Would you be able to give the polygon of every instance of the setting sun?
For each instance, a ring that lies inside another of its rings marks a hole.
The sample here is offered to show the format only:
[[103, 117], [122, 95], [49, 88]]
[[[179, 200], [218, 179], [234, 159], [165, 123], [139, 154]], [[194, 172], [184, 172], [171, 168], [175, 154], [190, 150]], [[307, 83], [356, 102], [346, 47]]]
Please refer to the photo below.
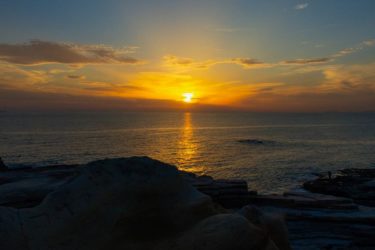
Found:
[[181, 95], [185, 98], [182, 100], [186, 103], [191, 103], [192, 101], [192, 99], [194, 95], [193, 93], [184, 93]]

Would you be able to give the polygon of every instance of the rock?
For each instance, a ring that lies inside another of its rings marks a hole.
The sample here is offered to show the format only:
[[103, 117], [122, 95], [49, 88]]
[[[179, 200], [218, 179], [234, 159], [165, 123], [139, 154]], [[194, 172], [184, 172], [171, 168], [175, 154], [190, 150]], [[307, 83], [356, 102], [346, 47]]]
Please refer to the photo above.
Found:
[[275, 141], [267, 140], [251, 139], [241, 139], [243, 140], [238, 140], [238, 142], [250, 145], [275, 145], [276, 143]]
[[375, 190], [375, 179], [373, 180], [371, 180], [363, 183], [362, 186], [363, 189], [371, 190]]
[[211, 250], [219, 250], [234, 249], [238, 250], [259, 249], [265, 249], [269, 241], [261, 230], [250, 223], [245, 217], [234, 214], [221, 214], [209, 217], [199, 223], [185, 234], [184, 236], [177, 240], [176, 249], [187, 250], [194, 249]]
[[4, 163], [1, 158], [0, 156], [0, 172], [8, 171], [9, 169], [8, 168]]
[[72, 249], [89, 250], [104, 249], [132, 249], [136, 250], [157, 249], [186, 249], [206, 250], [217, 249], [221, 250], [232, 249], [278, 249], [278, 244], [283, 244], [278, 240], [273, 241], [266, 237], [265, 229], [255, 225], [245, 217], [238, 214], [229, 214], [217, 209], [210, 197], [199, 192], [187, 182], [178, 170], [173, 166], [145, 157], [125, 158], [101, 160], [90, 163], [83, 167], [76, 169], [77, 174], [48, 194], [38, 206], [19, 209], [0, 207], [0, 249], [10, 249], [14, 250], [29, 249], [45, 250], [50, 249], [59, 250]]
[[302, 250], [307, 249], [328, 249], [329, 245], [333, 249], [361, 249], [366, 244], [367, 249], [375, 249], [375, 241], [373, 240], [375, 236], [375, 208], [359, 206], [358, 209], [352, 210], [314, 208], [310, 207], [300, 208], [296, 207], [292, 208], [288, 207], [272, 206], [267, 205], [265, 206], [258, 206], [263, 214], [284, 214], [287, 221], [289, 239], [292, 249]]
[[303, 185], [304, 188], [309, 191], [322, 194], [338, 196], [350, 198], [354, 200], [354, 202], [364, 205], [371, 206], [375, 206], [375, 169], [345, 169], [339, 171], [334, 178], [328, 179], [330, 178], [320, 177], [314, 180], [306, 182]]
[[238, 213], [242, 215], [255, 225], [262, 229], [266, 234], [275, 244], [281, 250], [290, 250], [291, 248], [288, 240], [288, 230], [284, 221], [284, 217], [279, 214], [266, 214], [256, 207], [252, 206], [246, 206], [241, 209]]
[[[25, 166], [22, 168], [13, 169], [10, 171], [0, 172], [0, 205], [17, 208], [25, 208], [38, 205], [45, 197], [49, 193], [55, 190], [77, 174], [78, 168], [83, 165], [51, 165], [53, 166], [37, 167]], [[218, 179], [216, 180], [207, 175], [199, 176], [195, 174], [183, 171], [179, 171], [181, 176], [201, 192], [210, 196], [217, 203], [227, 208], [239, 208], [249, 203], [249, 195], [254, 195], [257, 191], [249, 191], [246, 181], [240, 180]]]
[[78, 170], [76, 166], [57, 166], [55, 167], [47, 167], [32, 169], [34, 168], [13, 169], [9, 171], [0, 173], [0, 205], [17, 208], [24, 208], [38, 205], [46, 196], [48, 194], [52, 192], [78, 174]]
[[352, 202], [353, 200], [345, 198], [319, 194], [310, 193], [306, 192], [287, 192], [282, 195], [253, 195], [249, 196], [249, 203], [257, 205], [268, 206], [280, 207], [293, 208], [306, 208], [310, 209], [315, 208], [329, 209], [340, 210], [357, 210], [358, 206]]
[[264, 142], [260, 140], [254, 139], [248, 139], [244, 140], [239, 140], [240, 143], [254, 144], [255, 145], [260, 144], [264, 144]]
[[186, 175], [186, 172], [183, 173], [184, 178], [188, 181], [201, 192], [208, 195], [217, 203], [221, 205], [226, 208], [239, 208], [248, 204], [249, 204], [249, 196], [256, 194], [256, 191], [249, 191], [248, 188], [247, 182], [242, 180], [216, 179], [216, 180], [209, 176], [198, 176]]
[[16, 209], [3, 207], [0, 206], [0, 249], [8, 250], [14, 250], [12, 249], [19, 250], [28, 249], [27, 243], [25, 239], [22, 227], [22, 222], [18, 216], [18, 212]]

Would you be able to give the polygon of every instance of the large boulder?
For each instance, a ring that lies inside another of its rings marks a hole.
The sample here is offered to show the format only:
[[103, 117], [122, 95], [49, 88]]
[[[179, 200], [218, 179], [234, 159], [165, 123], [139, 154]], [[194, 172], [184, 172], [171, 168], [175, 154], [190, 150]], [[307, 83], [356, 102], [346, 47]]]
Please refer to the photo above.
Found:
[[288, 239], [288, 230], [284, 221], [285, 221], [282, 215], [278, 214], [273, 214], [265, 213], [258, 208], [254, 206], [249, 205], [245, 206], [238, 211], [238, 213], [245, 217], [248, 220], [263, 231], [270, 240], [281, 250], [290, 250], [291, 248]]
[[[219, 214], [209, 217], [196, 224], [192, 229], [188, 231], [180, 238], [176, 240], [176, 248], [172, 249], [185, 250], [197, 249], [202, 250], [225, 250], [234, 249], [238, 250], [261, 249], [266, 249], [267, 245], [269, 241], [263, 231], [252, 224], [244, 217], [236, 214]], [[165, 249], [164, 247], [159, 250]]]
[[[0, 207], [0, 249], [36, 249], [40, 250], [97, 249], [179, 249], [216, 250], [234, 249], [278, 249], [271, 239], [267, 238], [265, 230], [256, 226], [243, 216], [238, 214], [220, 214], [216, 208], [210, 197], [199, 192], [184, 179], [175, 167], [146, 157], [132, 157], [128, 158], [101, 160], [90, 163], [78, 170], [79, 174], [47, 195], [41, 204], [34, 207], [20, 209]], [[275, 247], [269, 248], [270, 244]]]

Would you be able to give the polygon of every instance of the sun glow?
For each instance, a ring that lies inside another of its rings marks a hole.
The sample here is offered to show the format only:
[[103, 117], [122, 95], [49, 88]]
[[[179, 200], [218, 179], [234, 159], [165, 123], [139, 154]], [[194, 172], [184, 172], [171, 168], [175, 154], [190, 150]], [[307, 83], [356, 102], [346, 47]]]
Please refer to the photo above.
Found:
[[194, 95], [193, 93], [183, 93], [182, 96], [184, 97], [183, 100], [185, 103], [191, 103]]

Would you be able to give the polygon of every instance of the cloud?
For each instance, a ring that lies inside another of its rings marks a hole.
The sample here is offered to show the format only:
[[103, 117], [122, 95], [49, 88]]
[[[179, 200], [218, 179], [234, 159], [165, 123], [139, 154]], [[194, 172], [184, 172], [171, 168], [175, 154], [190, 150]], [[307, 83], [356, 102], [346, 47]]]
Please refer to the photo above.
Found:
[[375, 92], [375, 64], [357, 65], [342, 65], [332, 66], [323, 71], [325, 77], [325, 81], [322, 85], [322, 89], [329, 91], [345, 91], [362, 90], [371, 92]]
[[[322, 70], [323, 75], [323, 79], [319, 79], [316, 85], [309, 85], [301, 84], [299, 85], [287, 83], [273, 86], [271, 85], [263, 88], [255, 87], [256, 90], [237, 102], [237, 107], [247, 110], [270, 112], [315, 112], [338, 111], [352, 112], [367, 111], [375, 111], [375, 63], [371, 64], [355, 65], [333, 65], [327, 66], [325, 70]], [[305, 79], [301, 79], [302, 83]]]
[[370, 39], [372, 40], [367, 40], [362, 42], [356, 46], [351, 48], [347, 48], [343, 49], [337, 53], [331, 56], [334, 57], [340, 57], [344, 56], [349, 55], [362, 50], [366, 48], [371, 47], [375, 45], [375, 39]]
[[371, 40], [363, 41], [362, 44], [366, 46], [374, 46], [375, 44], [375, 39], [373, 39]]
[[[8, 89], [7, 87], [0, 84], [0, 106], [7, 110], [34, 111], [77, 111], [81, 110], [104, 111], [112, 110], [127, 111], [158, 111], [163, 110], [167, 111], [186, 110], [186, 106], [183, 102], [163, 99], [155, 99], [136, 97], [125, 97], [105, 95], [104, 96], [90, 95], [80, 93], [76, 94], [71, 94], [56, 92], [57, 93], [25, 90], [24, 89], [20, 90]], [[193, 106], [191, 106], [189, 110], [207, 111], [228, 110], [233, 108], [223, 106], [197, 103]]]
[[371, 47], [375, 45], [375, 39], [371, 39], [373, 40], [367, 40], [362, 42], [351, 48], [345, 48], [332, 55], [326, 57], [318, 58], [298, 59], [289, 60], [283, 61], [279, 64], [284, 65], [289, 65], [287, 64], [296, 65], [302, 65], [317, 64], [321, 64], [331, 62], [338, 58], [350, 55], [351, 54], [358, 52], [369, 47]]
[[32, 70], [25, 70], [9, 64], [1, 64], [0, 62], [0, 83], [2, 84], [6, 84], [10, 86], [20, 87], [29, 86], [34, 86], [40, 84], [46, 83], [50, 80], [50, 76], [45, 72], [44, 71]]
[[305, 9], [310, 5], [307, 3], [300, 3], [302, 4], [298, 4], [294, 6], [294, 9], [297, 10], [301, 10]]
[[84, 81], [80, 81], [79, 88], [83, 90], [86, 90], [96, 92], [96, 94], [103, 95], [107, 95], [109, 94], [117, 96], [120, 94], [123, 94], [135, 91], [142, 91], [145, 89], [141, 87], [128, 84], [118, 83], [108, 82], [92, 81], [82, 80]]
[[281, 62], [281, 64], [286, 64], [299, 65], [316, 64], [326, 63], [331, 61], [332, 59], [328, 57], [324, 57], [322, 58], [303, 59], [297, 59], [289, 60]]
[[248, 111], [267, 112], [358, 112], [375, 111], [375, 93], [373, 92], [362, 91], [342, 92], [334, 93], [336, 92], [316, 92], [306, 89], [305, 92], [294, 93], [282, 92], [277, 93], [273, 92], [269, 93], [258, 93], [255, 95], [251, 95], [245, 98], [238, 103], [238, 107]]
[[83, 79], [86, 77], [82, 75], [67, 75], [67, 78], [72, 79]]
[[256, 59], [248, 58], [237, 58], [220, 60], [216, 60], [196, 61], [195, 60], [191, 58], [187, 58], [179, 57], [172, 55], [166, 55], [168, 56], [164, 56], [163, 60], [166, 66], [173, 67], [183, 67], [191, 69], [206, 69], [212, 66], [219, 64], [234, 64], [239, 65], [246, 69], [253, 68], [267, 67], [268, 65]]
[[206, 69], [216, 64], [220, 63], [219, 61], [211, 60], [204, 61], [198, 62], [191, 58], [178, 57], [173, 55], [168, 55], [163, 57], [163, 60], [166, 66], [173, 67], [182, 67], [200, 69]]
[[252, 68], [267, 67], [267, 64], [256, 59], [248, 58], [234, 58], [229, 61], [226, 63], [231, 63], [239, 65], [245, 68]]
[[354, 48], [346, 48], [341, 50], [337, 53], [332, 56], [333, 57], [340, 57], [344, 56], [349, 55], [358, 51], [362, 49], [361, 47], [358, 47]]
[[85, 45], [69, 43], [50, 42], [46, 41], [34, 40], [27, 43], [19, 44], [0, 44], [0, 60], [5, 62], [23, 65], [33, 65], [54, 63], [71, 64], [106, 64], [110, 63], [117, 64], [138, 64], [143, 62], [127, 55], [134, 52], [134, 47], [118, 49], [104, 45]]

